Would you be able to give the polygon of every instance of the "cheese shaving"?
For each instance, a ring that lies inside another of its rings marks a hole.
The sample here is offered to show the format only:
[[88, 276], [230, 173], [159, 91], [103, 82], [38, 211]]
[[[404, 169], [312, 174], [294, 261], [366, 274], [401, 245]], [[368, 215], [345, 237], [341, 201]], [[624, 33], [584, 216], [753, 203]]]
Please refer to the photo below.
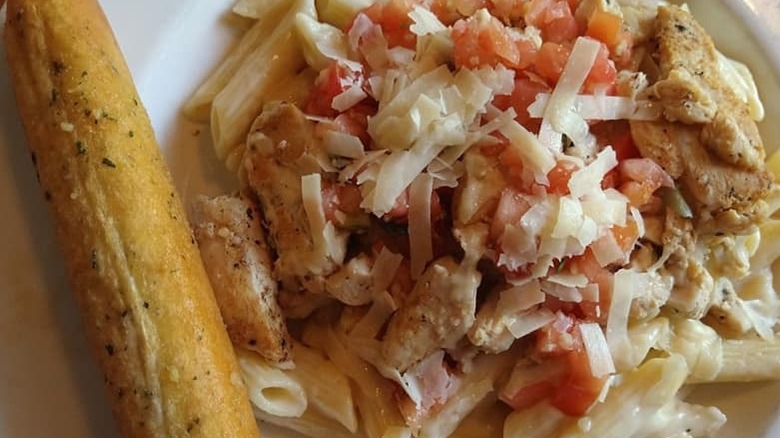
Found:
[[312, 238], [318, 245], [322, 244], [326, 222], [323, 205], [321, 182], [321, 176], [317, 173], [301, 176], [301, 191], [304, 209], [310, 226]]
[[371, 276], [373, 280], [374, 295], [380, 294], [385, 291], [391, 284], [395, 275], [403, 260], [403, 256], [395, 253], [383, 246], [373, 264]]
[[501, 310], [503, 314], [512, 314], [527, 310], [545, 301], [545, 295], [540, 286], [539, 281], [533, 280], [523, 285], [511, 287], [500, 292], [500, 296], [496, 308]]
[[408, 225], [412, 278], [415, 279], [421, 275], [427, 264], [433, 257], [431, 226], [431, 199], [433, 178], [426, 173], [421, 173], [411, 185], [409, 192], [409, 227]]
[[615, 366], [612, 359], [608, 345], [601, 327], [596, 323], [584, 323], [578, 325], [585, 350], [587, 354], [591, 372], [594, 377], [600, 378], [615, 372]]
[[419, 36], [437, 33], [448, 29], [430, 10], [416, 5], [413, 10], [409, 13], [409, 17], [413, 20], [413, 24], [410, 27], [411, 32]]
[[[601, 95], [576, 95], [573, 101], [573, 110], [585, 120], [657, 120], [661, 115], [661, 105], [645, 100], [635, 100], [629, 97]], [[534, 102], [528, 108], [529, 116], [536, 118], [543, 117], [549, 104], [551, 97], [550, 93], [539, 93]]]
[[574, 172], [569, 180], [568, 187], [572, 196], [576, 198], [580, 198], [592, 193], [597, 193], [601, 192], [601, 182], [606, 174], [612, 169], [617, 166], [617, 158], [613, 147], [605, 147], [597, 156], [595, 160], [583, 168]]
[[367, 93], [359, 86], [353, 86], [346, 89], [341, 93], [335, 96], [332, 100], [332, 108], [340, 112], [345, 111], [368, 97]]
[[[585, 37], [579, 37], [575, 42], [573, 49], [565, 65], [558, 82], [550, 97], [543, 116], [543, 121], [548, 122], [554, 131], [566, 135], [576, 146], [585, 143], [589, 135], [589, 128], [583, 117], [576, 112], [575, 99], [587, 76], [592, 67], [601, 46], [598, 41]], [[560, 152], [560, 144], [555, 151]]]
[[357, 159], [365, 156], [364, 146], [359, 138], [353, 135], [329, 129], [323, 135], [323, 146], [328, 154], [343, 157]]
[[509, 330], [517, 340], [534, 332], [555, 320], [555, 315], [548, 309], [543, 307], [536, 310], [531, 311], [519, 316], [508, 328]]
[[614, 274], [613, 281], [613, 291], [607, 319], [606, 339], [613, 359], [618, 369], [623, 370], [630, 368], [632, 366], [631, 347], [628, 335], [628, 321], [631, 304], [633, 297], [634, 285], [638, 280], [635, 271], [624, 269], [620, 269]]

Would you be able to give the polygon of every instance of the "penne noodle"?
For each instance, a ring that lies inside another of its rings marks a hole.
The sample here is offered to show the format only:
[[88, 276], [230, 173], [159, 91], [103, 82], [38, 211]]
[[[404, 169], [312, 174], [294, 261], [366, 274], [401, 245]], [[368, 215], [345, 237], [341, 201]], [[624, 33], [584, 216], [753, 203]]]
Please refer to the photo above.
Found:
[[637, 431], [634, 438], [671, 437], [678, 437], [681, 433], [693, 437], [713, 436], [726, 421], [725, 415], [715, 407], [707, 407], [689, 403], [680, 400], [674, 399], [655, 412], [642, 430]]
[[505, 419], [503, 429], [503, 438], [547, 438], [553, 436], [558, 436], [562, 429], [573, 422], [573, 420], [552, 406], [547, 401], [543, 401], [528, 408], [510, 413]]
[[743, 382], [780, 379], [780, 342], [774, 341], [766, 341], [758, 339], [751, 339], [747, 340], [723, 340], [723, 363], [719, 373], [714, 378], [714, 382]]
[[646, 428], [653, 413], [674, 399], [678, 391], [684, 382], [688, 372], [685, 360], [677, 354], [664, 358], [650, 359], [637, 369], [618, 377], [618, 384], [610, 388], [605, 400], [592, 407], [585, 417], [569, 425], [559, 436], [564, 437], [581, 437], [590, 436], [602, 438], [614, 437], [618, 438], [629, 437]]
[[381, 438], [386, 430], [392, 427], [404, 427], [405, 424], [393, 399], [392, 395], [395, 389], [392, 383], [382, 377], [376, 370], [345, 347], [343, 338], [331, 328], [310, 324], [305, 328], [303, 338], [305, 342], [320, 346], [328, 355], [335, 365], [351, 378], [356, 384], [355, 400], [363, 422], [363, 427], [368, 438]]
[[508, 406], [496, 398], [495, 393], [491, 393], [480, 402], [463, 420], [452, 434], [451, 438], [495, 437], [502, 436], [503, 423], [505, 418], [510, 411]]
[[513, 364], [511, 359], [515, 356], [508, 352], [503, 354], [482, 356], [475, 360], [472, 370], [463, 376], [458, 385], [456, 392], [451, 396], [447, 400], [434, 416], [424, 419], [420, 432], [420, 437], [449, 437], [463, 420], [467, 416], [491, 393], [495, 391], [495, 383], [498, 378], [509, 373]]
[[373, 4], [377, 0], [317, 0], [317, 10], [321, 21], [332, 25], [343, 30], [348, 25], [357, 12]]
[[281, 417], [273, 415], [255, 408], [255, 415], [258, 420], [292, 430], [306, 436], [314, 438], [355, 438], [354, 434], [344, 429], [342, 425], [336, 421], [323, 415], [323, 414], [314, 409], [307, 409], [300, 417]]
[[257, 21], [245, 34], [224, 60], [220, 63], [216, 70], [204, 81], [184, 105], [184, 113], [189, 117], [198, 121], [205, 121], [209, 120], [213, 100], [224, 88], [241, 67], [249, 56], [256, 51], [273, 32], [278, 22], [290, 8], [293, 0], [265, 0], [261, 1], [241, 1], [236, 5], [237, 9], [241, 5], [248, 9], [248, 4], [263, 5], [263, 9]]
[[261, 20], [265, 19], [269, 13], [279, 7], [283, 4], [289, 6], [291, 0], [237, 0], [232, 9], [233, 13], [246, 18]]
[[273, 32], [263, 38], [261, 43], [246, 57], [227, 83], [214, 99], [211, 111], [211, 128], [217, 157], [224, 160], [236, 145], [244, 142], [252, 123], [259, 114], [267, 98], [267, 93], [287, 77], [297, 74], [306, 64], [294, 30], [295, 16], [300, 13], [316, 16], [313, 0], [295, 0], [292, 6], [274, 28]]
[[299, 343], [295, 343], [294, 347], [295, 357], [295, 367], [290, 373], [297, 378], [306, 392], [310, 408], [317, 410], [324, 416], [338, 422], [352, 433], [357, 432], [358, 422], [348, 377], [331, 362], [317, 351]]
[[269, 364], [255, 352], [238, 348], [237, 353], [239, 366], [248, 390], [249, 398], [254, 406], [263, 411], [278, 417], [299, 417], [306, 411], [308, 404], [307, 395], [300, 382], [289, 374]]

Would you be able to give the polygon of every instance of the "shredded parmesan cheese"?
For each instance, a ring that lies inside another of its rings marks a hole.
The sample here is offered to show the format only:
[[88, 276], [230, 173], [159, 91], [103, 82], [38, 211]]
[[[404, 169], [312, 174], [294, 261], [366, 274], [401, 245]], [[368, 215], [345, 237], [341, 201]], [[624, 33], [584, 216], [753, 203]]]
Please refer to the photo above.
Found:
[[431, 198], [433, 180], [429, 174], [421, 173], [411, 185], [409, 193], [409, 227], [408, 225], [411, 263], [411, 272], [412, 278], [417, 278], [424, 270], [426, 265], [433, 257], [431, 226]]

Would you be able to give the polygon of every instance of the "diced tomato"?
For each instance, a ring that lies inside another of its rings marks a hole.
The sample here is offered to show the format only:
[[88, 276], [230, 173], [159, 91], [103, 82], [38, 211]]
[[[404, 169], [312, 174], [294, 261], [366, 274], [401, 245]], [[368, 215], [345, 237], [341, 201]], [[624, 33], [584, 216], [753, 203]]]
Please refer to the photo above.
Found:
[[517, 64], [513, 67], [518, 70], [522, 70], [526, 69], [530, 67], [534, 64], [536, 56], [537, 51], [537, 47], [531, 40], [525, 39], [518, 39], [515, 44], [519, 53], [519, 60]]
[[520, 53], [516, 43], [510, 36], [506, 28], [496, 17], [489, 15], [486, 21], [479, 14], [465, 19], [458, 20], [452, 27], [452, 36], [454, 47], [454, 60], [457, 67], [475, 68], [483, 66], [495, 66], [500, 63], [509, 66], [517, 66], [520, 60]]
[[655, 191], [658, 187], [650, 181], [643, 181], [639, 182], [635, 181], [626, 181], [619, 186], [619, 191], [628, 198], [630, 205], [639, 208], [648, 203], [651, 199]]
[[615, 151], [618, 162], [632, 158], [636, 158], [640, 157], [640, 153], [634, 142], [630, 131], [626, 130], [622, 134], [618, 134], [611, 138], [611, 145]]
[[[371, 21], [381, 26], [384, 35], [387, 40], [389, 47], [403, 46], [410, 49], [414, 49], [416, 44], [416, 35], [409, 30], [413, 20], [408, 15], [413, 9], [415, 2], [411, 0], [391, 0], [383, 2], [377, 2], [366, 8], [363, 12]], [[348, 28], [351, 28], [351, 22]]]
[[592, 94], [600, 91], [609, 94], [614, 94], [616, 87], [616, 83], [617, 71], [614, 62], [609, 57], [609, 51], [606, 46], [602, 43], [593, 65], [587, 77], [583, 86], [583, 91], [587, 94]]
[[564, 0], [532, 0], [528, 6], [524, 17], [526, 23], [534, 26], [540, 30], [544, 41], [559, 43], [573, 40], [578, 36], [579, 30], [575, 19], [572, 13], [573, 10], [568, 2]]
[[430, 5], [430, 11], [435, 14], [440, 21], [446, 25], [451, 25], [460, 18], [471, 16], [480, 8], [492, 6], [485, 0], [433, 0]]
[[620, 162], [627, 159], [641, 157], [640, 153], [635, 144], [632, 137], [628, 121], [624, 120], [615, 120], [613, 121], [604, 121], [593, 124], [590, 128], [591, 133], [595, 135], [598, 143], [602, 147], [611, 146], [616, 154], [617, 161]]
[[310, 94], [309, 100], [305, 104], [304, 109], [306, 113], [313, 115], [328, 117], [334, 117], [339, 113], [332, 106], [333, 98], [343, 92], [347, 89], [355, 86], [360, 87], [364, 87], [364, 76], [362, 71], [356, 71], [344, 64], [334, 60], [327, 68], [321, 71], [315, 81], [313, 90]]
[[540, 93], [550, 92], [550, 87], [537, 81], [533, 81], [525, 75], [520, 75], [515, 81], [514, 88], [511, 95], [507, 96], [506, 95], [496, 96], [494, 99], [493, 104], [500, 109], [505, 110], [513, 107], [517, 115], [516, 120], [525, 127], [534, 132], [539, 131], [540, 119], [532, 119], [528, 112], [528, 108], [535, 100], [537, 95]]
[[614, 225], [611, 230], [619, 247], [624, 251], [628, 252], [636, 242], [639, 236], [639, 231], [638, 226], [634, 220], [628, 220], [624, 226]]
[[546, 16], [546, 10], [557, 0], [533, 0], [527, 3], [524, 19], [527, 25], [532, 25], [537, 28], [539, 28], [544, 24]]
[[617, 187], [620, 182], [620, 178], [619, 173], [616, 169], [612, 169], [606, 173], [604, 177], [601, 182], [601, 189], [613, 188]]
[[358, 187], [352, 183], [344, 183], [336, 184], [324, 182], [322, 189], [323, 208], [326, 220], [331, 221], [336, 224], [343, 225], [342, 217], [337, 212], [341, 213], [348, 216], [362, 213], [360, 206], [362, 200], [362, 196]]
[[560, 77], [571, 52], [571, 47], [567, 44], [560, 44], [549, 42], [544, 42], [536, 55], [535, 66], [537, 74], [546, 81], [548, 85], [553, 86], [557, 83]]
[[375, 102], [368, 103], [364, 101], [352, 107], [335, 117], [333, 123], [333, 127], [338, 131], [356, 136], [360, 139], [364, 146], [369, 147], [371, 143], [371, 138], [367, 131], [368, 125], [368, 118], [376, 113], [376, 107]]
[[516, 410], [524, 409], [534, 405], [539, 402], [547, 398], [556, 391], [556, 387], [553, 382], [545, 380], [541, 382], [536, 383], [523, 387], [510, 397], [507, 397], [502, 394], [500, 395], [500, 399]]
[[[397, 197], [391, 210], [383, 216], [385, 220], [400, 224], [404, 224], [408, 223], [409, 203], [409, 189], [407, 188]], [[443, 210], [440, 199], [435, 189], [431, 194], [431, 217], [432, 221], [438, 220], [443, 215]]]
[[531, 205], [524, 199], [520, 193], [510, 188], [506, 188], [502, 193], [491, 224], [490, 236], [494, 239], [499, 239], [503, 233], [507, 224], [516, 224], [527, 211]]
[[565, 195], [569, 193], [568, 183], [572, 175], [578, 168], [573, 162], [565, 160], [561, 160], [556, 163], [555, 167], [548, 172], [547, 177], [549, 181], [549, 187], [548, 192], [554, 194], [561, 195]]
[[674, 182], [670, 175], [659, 165], [651, 159], [647, 158], [635, 158], [633, 159], [626, 159], [620, 162], [618, 168], [624, 178], [636, 181], [649, 181], [655, 186], [659, 187], [663, 186], [668, 187], [674, 187]]
[[540, 28], [543, 40], [558, 43], [574, 40], [578, 35], [578, 26], [567, 1], [557, 1], [547, 9], [545, 22]]
[[664, 171], [660, 166], [651, 159], [643, 158], [630, 158], [620, 162], [618, 168], [623, 179], [627, 181], [620, 185], [620, 191], [627, 197], [632, 205], [638, 208], [648, 203], [657, 189], [663, 186], [670, 187], [674, 187], [674, 182], [669, 174]]
[[556, 319], [536, 332], [535, 354], [539, 357], [553, 357], [560, 356], [571, 351], [583, 348], [582, 341], [577, 325], [578, 323], [576, 319], [560, 311], [555, 313]]
[[597, 9], [592, 13], [587, 25], [586, 35], [602, 42], [607, 46], [610, 52], [610, 56], [619, 66], [624, 67], [630, 61], [633, 43], [633, 38], [630, 32], [623, 30], [623, 21], [621, 17], [610, 12]]
[[565, 414], [576, 417], [582, 417], [596, 401], [603, 388], [608, 376], [597, 378], [592, 375], [587, 354], [582, 347], [571, 351], [566, 355], [569, 366], [569, 374], [555, 390], [550, 399], [551, 404]]
[[586, 36], [596, 39], [604, 43], [609, 48], [615, 47], [619, 40], [622, 29], [622, 18], [616, 14], [596, 8], [591, 15], [588, 21], [587, 27]]
[[567, 265], [568, 269], [573, 273], [580, 273], [584, 275], [588, 278], [589, 283], [593, 283], [599, 285], [599, 300], [598, 305], [600, 309], [599, 312], [592, 312], [596, 315], [599, 322], [603, 322], [608, 312], [611, 301], [612, 287], [612, 280], [613, 274], [608, 270], [600, 265], [596, 259], [591, 249], [587, 248], [585, 252], [580, 256], [572, 257]]
[[517, 22], [522, 19], [526, 9], [524, 7], [527, 0], [490, 0], [487, 5], [490, 12], [504, 22]]

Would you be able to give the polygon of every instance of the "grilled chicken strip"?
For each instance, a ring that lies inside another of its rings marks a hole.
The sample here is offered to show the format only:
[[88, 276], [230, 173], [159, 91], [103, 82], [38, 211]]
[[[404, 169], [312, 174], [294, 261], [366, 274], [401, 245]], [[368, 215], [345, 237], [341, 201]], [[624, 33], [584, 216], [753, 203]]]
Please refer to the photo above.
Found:
[[[344, 262], [348, 233], [337, 230], [329, 223], [324, 230], [312, 230], [304, 205], [302, 194], [302, 176], [321, 173], [321, 165], [327, 158], [314, 132], [314, 123], [306, 119], [302, 111], [290, 103], [272, 102], [265, 107], [262, 113], [255, 121], [248, 137], [244, 165], [249, 186], [255, 191], [261, 203], [271, 243], [278, 257], [273, 271], [282, 285], [280, 302], [284, 308], [286, 302], [305, 305], [310, 294], [322, 292], [322, 282], [316, 280], [334, 273]], [[293, 313], [303, 317], [309, 309], [290, 309]], [[289, 300], [284, 296], [291, 293]]]
[[391, 319], [383, 341], [382, 352], [389, 366], [403, 371], [437, 349], [453, 347], [468, 331], [474, 321], [477, 288], [481, 279], [481, 274], [473, 267], [460, 265], [450, 257], [444, 257], [431, 264], [417, 281], [405, 305], [396, 312]]
[[750, 117], [748, 108], [722, 79], [718, 70], [718, 58], [711, 39], [686, 9], [674, 6], [659, 8], [655, 32], [656, 51], [651, 55], [657, 61], [661, 74], [658, 81], [648, 89], [649, 98], [657, 99], [663, 108], [665, 121], [645, 122], [631, 121], [631, 132], [642, 155], [656, 161], [679, 183], [686, 198], [696, 210], [698, 231], [744, 232], [751, 224], [759, 222], [764, 214], [760, 202], [768, 193], [774, 179], [764, 166], [765, 151], [755, 123]]
[[283, 367], [291, 363], [290, 347], [291, 341], [284, 318], [277, 302], [277, 285], [272, 275], [272, 262], [265, 239], [265, 233], [260, 224], [260, 212], [252, 199], [243, 194], [238, 196], [221, 196], [214, 198], [201, 197], [195, 202], [193, 214], [194, 229], [202, 257], [230, 338], [234, 345], [256, 351], [270, 362]]
[[403, 371], [436, 350], [453, 348], [459, 340], [465, 336], [474, 323], [475, 318], [477, 291], [482, 279], [481, 273], [477, 269], [477, 264], [481, 257], [487, 240], [488, 230], [486, 225], [476, 225], [455, 233], [464, 251], [464, 259], [459, 263], [449, 256], [438, 259], [428, 266], [416, 283], [403, 305], [392, 317], [383, 340], [382, 352], [389, 366]]

